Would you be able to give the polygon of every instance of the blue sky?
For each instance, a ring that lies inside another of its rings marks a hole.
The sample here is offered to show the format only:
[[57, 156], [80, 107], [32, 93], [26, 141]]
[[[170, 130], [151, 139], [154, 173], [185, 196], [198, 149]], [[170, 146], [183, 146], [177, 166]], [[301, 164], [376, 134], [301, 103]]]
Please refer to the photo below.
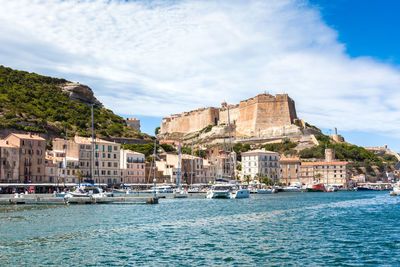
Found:
[[22, 0], [14, 1], [0, 0], [0, 64], [10, 67], [80, 82], [90, 86], [99, 100], [119, 115], [140, 118], [143, 131], [152, 134], [164, 116], [207, 106], [219, 106], [221, 102], [235, 103], [266, 91], [272, 94], [287, 93], [295, 100], [298, 116], [312, 124], [324, 129], [338, 128], [340, 133], [350, 142], [360, 145], [369, 146], [388, 144], [391, 149], [400, 152], [400, 84], [398, 20], [399, 5], [397, 1], [322, 0], [318, 1], [287, 0], [213, 1], [110, 1], [46, 0], [38, 1]]

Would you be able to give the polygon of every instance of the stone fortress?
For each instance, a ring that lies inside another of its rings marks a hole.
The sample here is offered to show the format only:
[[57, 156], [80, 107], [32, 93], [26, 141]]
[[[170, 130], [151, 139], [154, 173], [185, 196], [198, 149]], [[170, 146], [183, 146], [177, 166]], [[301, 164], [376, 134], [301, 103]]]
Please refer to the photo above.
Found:
[[228, 105], [224, 101], [220, 108], [213, 107], [203, 108], [179, 114], [172, 115], [163, 119], [160, 129], [159, 135], [163, 137], [167, 137], [172, 134], [179, 134], [183, 135], [200, 131], [209, 125], [228, 126], [228, 108], [233, 137], [237, 138], [260, 137], [275, 137], [301, 134], [300, 126], [295, 125], [297, 118], [295, 103], [287, 94], [278, 94], [274, 96], [269, 94], [260, 94], [255, 97], [242, 101], [236, 105]]

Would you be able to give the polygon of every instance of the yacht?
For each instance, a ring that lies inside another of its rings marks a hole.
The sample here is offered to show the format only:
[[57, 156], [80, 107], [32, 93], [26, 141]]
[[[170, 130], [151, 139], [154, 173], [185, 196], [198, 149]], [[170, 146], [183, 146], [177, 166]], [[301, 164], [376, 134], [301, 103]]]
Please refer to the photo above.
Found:
[[398, 183], [396, 183], [393, 187], [393, 191], [390, 192], [391, 195], [399, 196], [400, 194], [400, 184]]
[[264, 189], [259, 189], [257, 190], [257, 194], [269, 194], [273, 193], [272, 191], [274, 190], [270, 188], [262, 188]]
[[293, 183], [295, 184], [292, 184], [288, 186], [283, 188], [283, 192], [301, 192], [306, 191], [303, 188], [302, 184], [298, 183]]
[[64, 198], [81, 197], [90, 197], [94, 198], [103, 197], [107, 197], [107, 196], [103, 191], [101, 188], [89, 185], [79, 185], [81, 186], [77, 186], [75, 190], [67, 193], [68, 194], [65, 194]]
[[229, 199], [232, 186], [227, 184], [214, 184], [208, 192], [207, 191], [206, 198], [210, 199], [219, 198], [224, 198]]
[[233, 199], [249, 198], [250, 194], [250, 190], [246, 187], [248, 186], [241, 185], [239, 186], [237, 186], [230, 194], [230, 198]]

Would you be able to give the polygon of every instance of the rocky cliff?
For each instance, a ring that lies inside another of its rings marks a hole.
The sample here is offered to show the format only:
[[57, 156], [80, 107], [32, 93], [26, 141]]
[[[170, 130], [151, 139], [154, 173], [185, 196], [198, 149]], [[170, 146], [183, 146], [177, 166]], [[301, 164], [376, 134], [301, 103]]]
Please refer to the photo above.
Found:
[[68, 83], [63, 84], [60, 86], [63, 92], [67, 92], [69, 94], [69, 98], [72, 100], [78, 100], [86, 104], [92, 104], [98, 107], [103, 107], [103, 104], [98, 100], [94, 96], [94, 94], [92, 90], [89, 86], [83, 84], [71, 82], [66, 82]]

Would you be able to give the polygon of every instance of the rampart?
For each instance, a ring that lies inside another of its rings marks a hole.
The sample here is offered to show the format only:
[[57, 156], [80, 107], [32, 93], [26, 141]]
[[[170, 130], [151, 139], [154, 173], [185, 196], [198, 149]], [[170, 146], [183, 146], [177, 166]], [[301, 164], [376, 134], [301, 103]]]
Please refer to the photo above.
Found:
[[[274, 96], [267, 94], [261, 94], [257, 96], [243, 101], [236, 105], [229, 105], [229, 113], [230, 121], [235, 131], [236, 136], [262, 136], [277, 135], [281, 134], [289, 129], [297, 118], [294, 101], [286, 94], [278, 94]], [[228, 105], [223, 102], [220, 108], [211, 107], [198, 109], [193, 111], [173, 115], [163, 119], [160, 131], [161, 134], [179, 133], [189, 133], [198, 131], [209, 125], [215, 125], [228, 124]]]

